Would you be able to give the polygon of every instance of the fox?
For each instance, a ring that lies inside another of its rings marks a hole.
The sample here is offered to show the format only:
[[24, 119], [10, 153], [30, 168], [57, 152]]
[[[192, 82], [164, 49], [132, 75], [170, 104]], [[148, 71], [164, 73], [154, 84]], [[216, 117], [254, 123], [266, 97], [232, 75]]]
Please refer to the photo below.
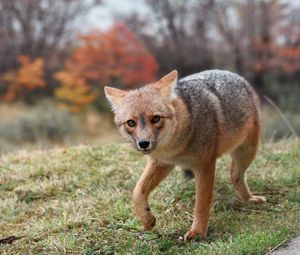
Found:
[[225, 154], [230, 154], [232, 161], [230, 169], [230, 175], [234, 188], [242, 201], [257, 204], [266, 202], [266, 198], [252, 193], [248, 186], [245, 173], [251, 163], [254, 159], [258, 148], [260, 138], [261, 122], [260, 102], [258, 94], [246, 79], [235, 73], [223, 70], [207, 70], [178, 79], [178, 72], [174, 70], [157, 81], [133, 90], [126, 90], [105, 86], [104, 91], [114, 113], [114, 121], [122, 137], [136, 149], [147, 157], [147, 162], [142, 174], [135, 187], [132, 196], [135, 214], [140, 220], [145, 230], [150, 230], [156, 225], [156, 219], [149, 206], [148, 197], [155, 187], [177, 166], [192, 170], [195, 180], [195, 201], [193, 222], [190, 229], [184, 236], [185, 241], [197, 238], [206, 238], [212, 205], [216, 162], [218, 158]]

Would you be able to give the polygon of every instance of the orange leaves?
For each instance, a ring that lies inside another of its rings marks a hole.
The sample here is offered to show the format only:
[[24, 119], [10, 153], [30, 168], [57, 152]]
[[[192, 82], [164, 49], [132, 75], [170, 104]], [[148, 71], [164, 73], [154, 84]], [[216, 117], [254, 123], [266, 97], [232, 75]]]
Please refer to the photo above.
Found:
[[44, 75], [44, 59], [39, 58], [32, 60], [27, 56], [19, 56], [18, 60], [20, 65], [20, 67], [15, 71], [11, 71], [3, 75], [0, 79], [4, 82], [9, 84], [8, 89], [4, 96], [4, 99], [9, 101], [14, 99], [18, 95], [24, 91], [31, 91], [37, 88], [45, 86]]
[[299, 22], [290, 15], [286, 15], [289, 13], [288, 6], [280, 1], [271, 1], [267, 3], [264, 3], [268, 5], [267, 11], [269, 22], [270, 22], [267, 35], [262, 33], [257, 35], [253, 42], [255, 55], [254, 70], [261, 72], [270, 71], [274, 73], [288, 75], [295, 74], [300, 71], [300, 43]]
[[[80, 111], [90, 104], [94, 103], [96, 99], [102, 92], [104, 86], [107, 85], [121, 87], [131, 87], [153, 82], [156, 78], [156, 73], [158, 66], [155, 59], [133, 33], [122, 23], [118, 23], [106, 31], [94, 31], [84, 35], [78, 35], [79, 43], [73, 49], [70, 55], [66, 60], [62, 69], [54, 73], [48, 70], [47, 76], [49, 85], [53, 82], [52, 78], [58, 81], [59, 85], [54, 91], [55, 97], [61, 101], [63, 106], [68, 109], [75, 112]], [[4, 74], [0, 78], [0, 82], [5, 85], [4, 99], [9, 100], [30, 98], [31, 95], [36, 96], [35, 92], [42, 92], [35, 89], [43, 88], [42, 93], [53, 93], [52, 88], [55, 86], [46, 87], [44, 60], [41, 58], [31, 59], [27, 56], [18, 56], [19, 65], [18, 69]]]
[[280, 65], [284, 72], [289, 73], [294, 73], [298, 71], [300, 71], [300, 49], [299, 45], [294, 45], [296, 46], [288, 46], [279, 48], [277, 52], [278, 58], [280, 58]]
[[57, 72], [54, 77], [63, 85], [55, 90], [55, 96], [66, 103], [61, 105], [62, 107], [67, 109], [73, 112], [81, 112], [82, 108], [94, 101], [96, 97], [96, 93], [92, 91], [86, 82], [85, 78], [80, 75], [80, 73], [71, 70], [68, 69]]
[[118, 23], [109, 30], [105, 32], [94, 31], [86, 35], [81, 35], [80, 37], [82, 45], [75, 49], [72, 58], [74, 65], [79, 69], [83, 71], [84, 75], [87, 79], [93, 79], [98, 81], [102, 86], [108, 83], [111, 83], [117, 80], [123, 85], [129, 87], [150, 82], [154, 80], [158, 66], [154, 58], [146, 49], [134, 34], [122, 23]]
[[89, 104], [95, 100], [97, 93], [104, 85], [131, 87], [151, 82], [155, 80], [158, 67], [156, 60], [146, 49], [142, 43], [138, 39], [123, 23], [118, 23], [107, 31], [93, 31], [88, 34], [78, 36], [81, 42], [79, 46], [74, 49], [70, 59], [66, 61], [64, 70], [60, 71], [55, 74], [55, 78], [61, 83], [61, 87], [57, 89], [55, 93], [58, 98], [68, 102], [79, 109]]
[[274, 70], [289, 74], [292, 74], [300, 71], [300, 48], [298, 44], [294, 45], [282, 44], [278, 44], [272, 43], [264, 44], [257, 40], [255, 44], [256, 53], [260, 55], [260, 59], [254, 63], [254, 70], [259, 71]]

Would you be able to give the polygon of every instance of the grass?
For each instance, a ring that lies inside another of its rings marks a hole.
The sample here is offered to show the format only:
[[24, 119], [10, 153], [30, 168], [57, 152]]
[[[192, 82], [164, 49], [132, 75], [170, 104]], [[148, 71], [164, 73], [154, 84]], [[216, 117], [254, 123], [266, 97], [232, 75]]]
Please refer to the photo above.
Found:
[[157, 225], [152, 232], [143, 232], [138, 221], [133, 215], [131, 199], [131, 193], [145, 163], [145, 159], [140, 155], [125, 145], [99, 146], [83, 146], [31, 152], [21, 151], [16, 154], [3, 155], [0, 159], [0, 239], [13, 235], [25, 237], [12, 243], [0, 246], [0, 254], [84, 254], [88, 255], [105, 254], [253, 254], [266, 254], [279, 245], [283, 244], [300, 233], [300, 142], [296, 140], [287, 140], [276, 144], [265, 145], [260, 151], [248, 174], [249, 185], [256, 193], [266, 195], [268, 202], [263, 205], [245, 205], [239, 201], [230, 183], [228, 171], [229, 159], [225, 158], [219, 161], [215, 186], [215, 201], [207, 239], [203, 241], [183, 242], [181, 238], [192, 222], [192, 215], [194, 200], [194, 181], [184, 179], [180, 170], [176, 169], [153, 193], [150, 199], [151, 208], [157, 217]]

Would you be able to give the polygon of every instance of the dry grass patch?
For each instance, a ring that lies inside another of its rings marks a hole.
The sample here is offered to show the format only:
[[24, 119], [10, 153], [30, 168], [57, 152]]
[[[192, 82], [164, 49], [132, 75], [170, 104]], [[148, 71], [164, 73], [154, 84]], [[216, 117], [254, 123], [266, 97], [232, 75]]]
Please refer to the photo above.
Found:
[[229, 162], [228, 157], [219, 161], [215, 189], [215, 202], [207, 240], [200, 242], [183, 243], [180, 238], [191, 224], [194, 199], [194, 180], [185, 180], [179, 169], [175, 170], [159, 188], [151, 195], [150, 204], [159, 222], [153, 232], [143, 232], [132, 211], [131, 193], [145, 163], [144, 158], [126, 146], [122, 145], [64, 148], [47, 151], [26, 152], [4, 155], [0, 159], [0, 239], [9, 236], [23, 236], [25, 237], [12, 243], [0, 246], [0, 254], [166, 254], [265, 254], [271, 249], [295, 236], [300, 234], [300, 142], [296, 140], [287, 140], [279, 143], [267, 145], [262, 148], [248, 173], [249, 183], [252, 189], [267, 197], [268, 203], [261, 205], [246, 205], [241, 203], [233, 190], [228, 173]]

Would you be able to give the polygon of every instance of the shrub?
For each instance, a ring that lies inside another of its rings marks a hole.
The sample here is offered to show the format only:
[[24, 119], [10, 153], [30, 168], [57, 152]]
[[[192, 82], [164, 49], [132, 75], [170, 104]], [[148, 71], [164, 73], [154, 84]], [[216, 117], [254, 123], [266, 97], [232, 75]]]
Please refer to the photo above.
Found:
[[75, 122], [73, 116], [68, 112], [64, 110], [59, 109], [50, 104], [43, 104], [36, 107], [11, 120], [5, 121], [0, 124], [0, 150], [6, 144], [14, 144], [19, 145], [27, 142], [31, 143], [35, 143], [41, 140], [47, 140], [53, 142], [62, 142], [68, 137], [74, 134], [75, 130]]

